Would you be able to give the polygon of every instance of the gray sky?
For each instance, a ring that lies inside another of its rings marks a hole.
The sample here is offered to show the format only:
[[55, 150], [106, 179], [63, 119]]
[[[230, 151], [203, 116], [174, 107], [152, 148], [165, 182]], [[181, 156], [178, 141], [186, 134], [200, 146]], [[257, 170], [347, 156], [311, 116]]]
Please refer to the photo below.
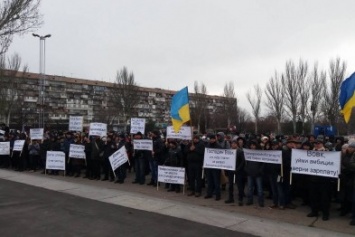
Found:
[[[347, 76], [355, 71], [355, 19], [354, 15], [355, 1], [351, 0], [336, 1], [332, 0], [226, 0], [220, 1], [200, 0], [42, 0], [41, 12], [44, 16], [44, 24], [36, 33], [41, 35], [52, 34], [52, 37], [46, 40], [46, 74], [106, 81], [113, 81], [118, 70], [125, 66], [134, 73], [137, 83], [141, 86], [177, 90], [187, 86], [192, 93], [194, 81], [205, 83], [209, 95], [222, 95], [224, 85], [233, 80], [240, 106], [250, 111], [250, 107], [244, 95], [257, 83], [263, 88], [276, 69], [279, 73], [284, 70], [285, 62], [290, 59], [297, 61], [301, 58], [312, 64], [317, 60], [321, 68], [328, 69], [329, 60], [338, 56], [348, 63]], [[39, 72], [39, 39], [28, 34], [20, 37], [16, 37], [9, 51], [9, 56], [15, 52], [21, 56], [23, 63], [28, 65], [31, 72]]]

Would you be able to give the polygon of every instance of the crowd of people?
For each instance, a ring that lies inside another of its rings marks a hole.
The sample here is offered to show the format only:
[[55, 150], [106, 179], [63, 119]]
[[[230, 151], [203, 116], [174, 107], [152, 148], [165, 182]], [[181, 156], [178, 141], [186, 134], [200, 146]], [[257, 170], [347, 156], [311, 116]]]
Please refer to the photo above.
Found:
[[[1, 168], [11, 168], [17, 171], [35, 172], [40, 170], [44, 173], [47, 151], [61, 151], [65, 153], [66, 159], [66, 175], [94, 180], [110, 181], [121, 184], [125, 182], [128, 172], [135, 172], [134, 184], [156, 186], [158, 181], [158, 166], [185, 167], [187, 172], [188, 192], [187, 196], [192, 197], [220, 200], [222, 191], [226, 189], [227, 195], [226, 204], [237, 202], [239, 206], [255, 204], [261, 208], [265, 205], [265, 193], [273, 200], [269, 208], [282, 210], [296, 208], [292, 201], [296, 198], [302, 199], [302, 205], [308, 205], [310, 210], [306, 217], [316, 217], [321, 214], [322, 220], [327, 221], [330, 216], [330, 206], [335, 200], [339, 205], [339, 215], [344, 216], [352, 213], [350, 225], [355, 225], [355, 140], [345, 141], [344, 137], [304, 136], [297, 135], [285, 136], [246, 135], [242, 134], [226, 135], [222, 132], [202, 135], [194, 134], [191, 141], [171, 139], [163, 139], [162, 133], [157, 130], [145, 135], [139, 132], [131, 135], [108, 132], [105, 137], [91, 136], [87, 133], [71, 132], [45, 131], [44, 140], [31, 140], [27, 133], [13, 132], [6, 131], [0, 138], [0, 142], [10, 141], [10, 155], [0, 155], [0, 164]], [[341, 152], [341, 159], [340, 192], [337, 191], [337, 179], [319, 176], [293, 174], [292, 186], [290, 182], [291, 158], [291, 149], [296, 149], [320, 151], [336, 151]], [[205, 148], [224, 149], [236, 149], [236, 167], [234, 171], [208, 168], [203, 169], [203, 165]], [[269, 150], [282, 151], [282, 166], [277, 164], [249, 161], [245, 160], [244, 153], [245, 148], [253, 150]], [[126, 149], [129, 161], [112, 172], [109, 157], [124, 145]], [[80, 144], [85, 146], [86, 160], [69, 158], [70, 144]], [[153, 144], [153, 150], [134, 150], [132, 139], [151, 139]], [[174, 184], [164, 184], [168, 192], [181, 192], [181, 185]], [[15, 140], [26, 140], [22, 151], [12, 151]], [[47, 170], [48, 174], [57, 175], [58, 170]], [[253, 201], [256, 195], [258, 200]]]

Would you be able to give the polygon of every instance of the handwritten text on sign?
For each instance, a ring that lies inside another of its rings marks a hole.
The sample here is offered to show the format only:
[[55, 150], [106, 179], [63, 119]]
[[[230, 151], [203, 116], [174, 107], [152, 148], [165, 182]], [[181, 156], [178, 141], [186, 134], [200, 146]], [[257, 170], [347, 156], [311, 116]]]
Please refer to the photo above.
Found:
[[302, 174], [327, 177], [338, 178], [340, 173], [341, 152], [328, 151], [309, 151], [296, 149], [292, 149], [291, 170], [292, 173]]
[[23, 148], [25, 143], [25, 140], [15, 140], [14, 142], [13, 151], [22, 151]]
[[83, 129], [83, 116], [70, 116], [69, 119], [69, 131], [82, 131]]
[[34, 129], [30, 129], [30, 134], [31, 140], [43, 140], [44, 129], [42, 128], [32, 128]]
[[148, 150], [152, 151], [153, 149], [153, 141], [148, 139], [135, 139], [137, 140], [133, 140], [133, 145], [135, 150]]
[[185, 183], [185, 168], [177, 167], [162, 166], [158, 166], [158, 182], [168, 183], [173, 184], [180, 184], [184, 185]]
[[145, 126], [146, 120], [143, 118], [131, 118], [131, 122], [130, 127], [131, 125], [130, 133], [133, 134], [137, 134], [135, 133], [142, 132], [140, 133], [145, 134]]
[[128, 157], [127, 152], [125, 147], [123, 145], [123, 147], [110, 156], [109, 159], [113, 172], [114, 171], [122, 165], [128, 161]]
[[278, 150], [257, 150], [247, 149], [243, 149], [245, 158], [245, 160], [249, 161], [260, 162], [277, 164], [281, 164], [282, 162], [282, 151]]
[[89, 136], [98, 136], [102, 137], [107, 136], [107, 124], [103, 123], [90, 123], [90, 127]]
[[10, 142], [0, 142], [0, 155], [10, 155]]
[[84, 145], [70, 144], [69, 157], [71, 158], [84, 159], [86, 158], [85, 151], [85, 147]]
[[206, 168], [220, 169], [229, 170], [235, 170], [236, 162], [236, 150], [230, 149], [217, 149], [205, 148], [204, 161], [203, 167]]
[[179, 131], [180, 132], [176, 133], [175, 132], [172, 126], [168, 126], [166, 131], [167, 133], [167, 138], [176, 139], [188, 140], [192, 140], [192, 134], [191, 127], [186, 126], [182, 126]]
[[54, 151], [47, 151], [46, 162], [46, 169], [61, 170], [65, 170], [65, 154], [64, 152]]

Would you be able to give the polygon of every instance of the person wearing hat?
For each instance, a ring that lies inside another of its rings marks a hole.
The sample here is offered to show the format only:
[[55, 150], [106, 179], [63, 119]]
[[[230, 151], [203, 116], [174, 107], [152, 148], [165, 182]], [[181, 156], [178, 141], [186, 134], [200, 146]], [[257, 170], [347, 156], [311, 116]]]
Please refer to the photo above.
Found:
[[[247, 184], [248, 186], [247, 201], [246, 205], [253, 205], [254, 188], [256, 185], [257, 189], [258, 199], [258, 203], [260, 207], [264, 207], [264, 202], [263, 185], [263, 181], [264, 167], [265, 163], [261, 162], [250, 161], [246, 161], [245, 163], [245, 167], [244, 169], [247, 175]], [[249, 144], [249, 149], [254, 150], [261, 150], [260, 144], [255, 140], [251, 140]]]
[[[243, 205], [243, 199], [245, 195], [244, 193], [245, 185], [245, 174], [244, 169], [245, 161], [243, 149], [238, 147], [239, 144], [237, 139], [233, 139], [231, 144], [231, 148], [236, 150], [236, 168], [234, 172], [233, 170], [233, 175], [234, 173], [236, 177], [236, 181], [238, 190], [238, 205], [241, 206]], [[234, 203], [234, 180], [229, 180], [230, 184], [228, 190], [228, 199], [224, 201], [226, 202], [224, 203]], [[234, 175], [233, 176], [234, 179]]]
[[[311, 212], [306, 217], [318, 217], [318, 212], [321, 211], [322, 213], [322, 220], [325, 221], [329, 220], [329, 213], [331, 201], [332, 185], [332, 178], [327, 177], [315, 176], [309, 176], [309, 184], [310, 202]], [[324, 146], [324, 142], [322, 139], [318, 138], [315, 143], [313, 151], [326, 151], [326, 148]]]
[[[175, 140], [170, 140], [169, 143], [169, 147], [167, 159], [165, 161], [164, 165], [166, 166], [179, 167], [183, 167], [183, 155], [179, 145]], [[167, 191], [170, 192], [174, 191], [177, 193], [181, 192], [180, 191], [180, 185], [178, 184], [172, 184], [168, 185], [170, 186]]]
[[193, 139], [185, 148], [185, 153], [187, 154], [188, 170], [188, 178], [189, 184], [191, 191], [188, 195], [189, 196], [201, 197], [202, 181], [202, 169], [204, 156], [205, 146], [198, 135], [194, 135]]
[[65, 156], [66, 170], [66, 175], [69, 176], [74, 176], [73, 169], [72, 163], [68, 162], [69, 158], [69, 156], [70, 144], [74, 144], [75, 142], [73, 136], [74, 135], [70, 132], [67, 132], [65, 135], [64, 143], [63, 144]]
[[[206, 168], [205, 170], [207, 181], [207, 185], [208, 185], [207, 189], [207, 193], [205, 197], [203, 198], [207, 199], [212, 198], [214, 193], [215, 195], [215, 200], [218, 201], [221, 199], [221, 189], [220, 185], [221, 179], [221, 171], [220, 169], [216, 169]], [[212, 134], [211, 134], [207, 137], [209, 137], [209, 141], [207, 145], [206, 146], [207, 148], [216, 149], [221, 149], [220, 145], [217, 142], [216, 135]]]
[[[131, 183], [143, 185], [145, 182], [146, 161], [146, 154], [145, 156], [146, 151], [144, 150], [140, 150], [134, 149], [133, 156], [135, 167], [135, 180]], [[142, 133], [140, 132], [139, 132], [134, 135], [134, 140], [141, 140], [143, 137]]]
[[147, 156], [151, 159], [149, 159], [149, 165], [151, 173], [151, 181], [146, 185], [152, 185], [150, 186], [154, 187], [157, 185], [158, 181], [158, 165], [163, 165], [164, 163], [165, 157], [164, 159], [165, 146], [164, 142], [161, 137], [159, 131], [156, 130], [151, 133], [150, 133], [152, 141], [153, 141], [153, 150], [150, 155]]

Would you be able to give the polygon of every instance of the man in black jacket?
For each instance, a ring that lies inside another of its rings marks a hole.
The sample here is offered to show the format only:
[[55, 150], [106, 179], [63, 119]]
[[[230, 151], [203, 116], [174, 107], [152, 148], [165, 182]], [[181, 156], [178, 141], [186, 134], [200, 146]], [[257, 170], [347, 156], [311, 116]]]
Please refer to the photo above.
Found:
[[[221, 169], [216, 169], [206, 168], [205, 171], [206, 171], [206, 175], [208, 187], [207, 190], [207, 194], [204, 199], [207, 199], [212, 198], [212, 195], [215, 194], [215, 200], [218, 201], [221, 199]], [[214, 149], [221, 149], [220, 145], [218, 144], [216, 139], [216, 135], [212, 134], [210, 135], [209, 136], [209, 142], [206, 147]]]
[[204, 156], [204, 152], [205, 148], [204, 143], [199, 139], [201, 138], [197, 135], [193, 136], [193, 140], [186, 148], [188, 167], [188, 174], [189, 184], [191, 191], [188, 195], [189, 196], [201, 197], [202, 179], [202, 169]]

